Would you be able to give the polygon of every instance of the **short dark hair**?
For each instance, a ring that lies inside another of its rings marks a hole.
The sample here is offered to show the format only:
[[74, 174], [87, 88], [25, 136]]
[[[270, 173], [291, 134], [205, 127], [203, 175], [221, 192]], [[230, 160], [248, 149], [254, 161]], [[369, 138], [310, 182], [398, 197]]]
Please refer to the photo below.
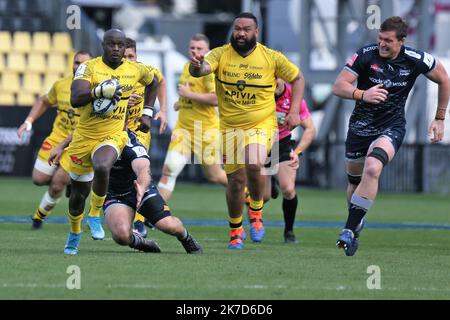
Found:
[[209, 48], [210, 43], [209, 38], [205, 35], [201, 33], [198, 33], [193, 36], [192, 36], [191, 40], [196, 41], [204, 41], [208, 46]]
[[133, 39], [127, 37], [125, 40], [125, 45], [126, 49], [132, 48], [133, 49], [136, 51], [136, 41]]
[[78, 55], [87, 55], [91, 57], [92, 57], [91, 53], [85, 50], [81, 50], [77, 51], [74, 55], [74, 57]]
[[398, 16], [394, 16], [387, 19], [381, 24], [380, 31], [382, 32], [391, 31], [395, 31], [398, 40], [401, 40], [407, 37], [408, 28], [408, 24], [400, 17]]
[[255, 23], [257, 28], [258, 26], [258, 22], [256, 16], [249, 12], [243, 12], [239, 14], [233, 19], [233, 24], [236, 19], [243, 18], [252, 19]]

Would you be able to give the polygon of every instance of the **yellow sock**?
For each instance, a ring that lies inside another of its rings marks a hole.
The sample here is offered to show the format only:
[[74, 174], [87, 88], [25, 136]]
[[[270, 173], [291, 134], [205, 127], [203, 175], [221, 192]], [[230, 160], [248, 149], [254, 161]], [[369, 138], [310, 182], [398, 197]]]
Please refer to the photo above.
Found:
[[229, 225], [231, 229], [238, 229], [242, 227], [242, 223], [243, 217], [242, 215], [237, 218], [233, 218], [229, 217]]
[[106, 197], [106, 195], [105, 195], [101, 197], [99, 196], [92, 190], [90, 196], [90, 210], [88, 216], [91, 217], [100, 217], [101, 212], [104, 201]]
[[51, 213], [46, 211], [39, 208], [38, 208], [33, 216], [33, 219], [36, 220], [44, 221], [46, 217]]
[[144, 216], [143, 216], [137, 212], [136, 212], [135, 216], [134, 221], [135, 222], [139, 221], [144, 222], [145, 220]]
[[261, 211], [264, 205], [264, 201], [262, 200], [257, 201], [252, 199], [250, 199], [250, 207], [252, 211]]
[[70, 225], [70, 232], [76, 234], [80, 234], [81, 232], [81, 222], [84, 216], [84, 211], [82, 214], [78, 216], [74, 216], [70, 215], [70, 213], [68, 214]]

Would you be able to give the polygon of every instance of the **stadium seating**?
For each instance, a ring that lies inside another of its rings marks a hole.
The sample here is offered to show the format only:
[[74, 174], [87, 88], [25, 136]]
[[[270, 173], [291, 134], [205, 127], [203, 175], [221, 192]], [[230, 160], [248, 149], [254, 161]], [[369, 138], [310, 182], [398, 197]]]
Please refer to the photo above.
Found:
[[1, 31], [0, 34], [0, 53], [7, 53], [11, 51], [12, 47], [12, 40], [11, 33], [6, 31]]
[[73, 57], [74, 52], [70, 35], [64, 32], [56, 32], [52, 34], [48, 32], [40, 31], [29, 32], [23, 31], [10, 32], [8, 31], [0, 31], [0, 106], [5, 105], [26, 105], [31, 106], [38, 95], [41, 95], [48, 91], [55, 81], [71, 73], [71, 67], [70, 62]]

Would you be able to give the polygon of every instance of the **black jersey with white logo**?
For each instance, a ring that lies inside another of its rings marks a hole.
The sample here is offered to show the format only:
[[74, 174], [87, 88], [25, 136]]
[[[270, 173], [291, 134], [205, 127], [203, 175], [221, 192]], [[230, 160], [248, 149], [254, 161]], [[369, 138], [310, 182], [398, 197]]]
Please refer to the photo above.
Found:
[[129, 139], [118, 160], [114, 164], [110, 172], [110, 178], [109, 182], [108, 193], [115, 194], [123, 194], [134, 190], [134, 185], [133, 181], [137, 178], [132, 168], [132, 162], [137, 159], [146, 159], [150, 160], [146, 148], [139, 142], [134, 133], [128, 130], [128, 135]]
[[357, 51], [347, 63], [345, 69], [358, 76], [357, 89], [366, 90], [378, 84], [383, 84], [383, 88], [389, 92], [388, 96], [386, 101], [380, 104], [372, 104], [365, 102], [357, 101], [349, 123], [349, 130], [355, 134], [361, 136], [370, 136], [382, 134], [385, 130], [394, 126], [399, 126], [404, 128], [406, 124], [405, 113], [405, 104], [409, 93], [413, 87], [415, 81], [420, 74], [425, 74], [433, 70], [436, 65], [436, 60], [431, 54], [407, 47], [403, 46], [397, 58], [390, 60], [381, 58], [377, 44], [373, 44], [364, 47]]

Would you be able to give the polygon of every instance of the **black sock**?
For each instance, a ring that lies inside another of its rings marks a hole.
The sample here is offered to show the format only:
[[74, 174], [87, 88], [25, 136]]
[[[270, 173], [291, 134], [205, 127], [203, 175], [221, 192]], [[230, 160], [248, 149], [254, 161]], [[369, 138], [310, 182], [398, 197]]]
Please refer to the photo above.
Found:
[[144, 239], [139, 235], [133, 232], [132, 235], [132, 240], [129, 246], [129, 247], [138, 249], [140, 246], [144, 241]]
[[349, 213], [347, 221], [345, 227], [345, 229], [351, 229], [354, 233], [356, 229], [359, 224], [366, 214], [367, 210], [358, 206], [351, 204], [349, 208]]
[[189, 234], [187, 230], [188, 229], [184, 229], [184, 231], [182, 235], [181, 236], [177, 236], [177, 239], [182, 242], [183, 241], [184, 241], [188, 238]]
[[285, 224], [285, 232], [288, 231], [292, 231], [293, 229], [296, 213], [298, 202], [297, 196], [296, 195], [293, 199], [289, 200], [283, 198], [283, 202], [282, 205]]

